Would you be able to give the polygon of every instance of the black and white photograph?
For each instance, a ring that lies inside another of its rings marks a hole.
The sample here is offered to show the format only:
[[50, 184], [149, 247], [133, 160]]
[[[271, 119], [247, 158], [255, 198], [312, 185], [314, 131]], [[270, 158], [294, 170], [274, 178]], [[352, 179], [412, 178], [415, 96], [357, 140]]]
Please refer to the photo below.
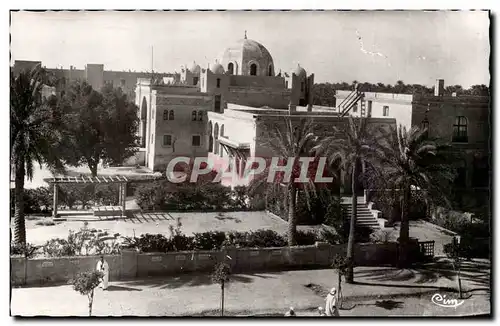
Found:
[[354, 317], [492, 317], [493, 204], [492, 25], [494, 13], [489, 10], [184, 10], [9, 10], [10, 95], [10, 150], [10, 259], [10, 317], [294, 317], [350, 319]]

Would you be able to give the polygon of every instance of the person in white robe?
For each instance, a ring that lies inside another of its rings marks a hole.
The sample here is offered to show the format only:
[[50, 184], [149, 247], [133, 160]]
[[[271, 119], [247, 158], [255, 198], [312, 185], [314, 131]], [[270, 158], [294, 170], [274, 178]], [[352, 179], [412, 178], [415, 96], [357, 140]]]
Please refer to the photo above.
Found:
[[109, 265], [108, 265], [107, 261], [104, 260], [104, 256], [101, 256], [101, 259], [98, 261], [96, 269], [97, 270], [103, 273], [102, 281], [99, 286], [103, 288], [103, 290], [106, 290], [108, 288], [109, 276]]
[[331, 289], [326, 298], [326, 302], [325, 311], [326, 316], [339, 316], [339, 312], [338, 312], [336, 296], [337, 292], [335, 287]]

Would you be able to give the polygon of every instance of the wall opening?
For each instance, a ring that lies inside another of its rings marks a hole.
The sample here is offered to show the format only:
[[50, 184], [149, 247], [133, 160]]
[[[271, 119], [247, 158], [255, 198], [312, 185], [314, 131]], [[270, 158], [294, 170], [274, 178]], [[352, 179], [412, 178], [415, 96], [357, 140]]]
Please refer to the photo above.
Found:
[[233, 63], [229, 63], [227, 68], [229, 73], [229, 74], [233, 75], [234, 73], [234, 65]]
[[255, 64], [251, 64], [250, 69], [250, 75], [255, 76], [257, 75], [257, 65]]

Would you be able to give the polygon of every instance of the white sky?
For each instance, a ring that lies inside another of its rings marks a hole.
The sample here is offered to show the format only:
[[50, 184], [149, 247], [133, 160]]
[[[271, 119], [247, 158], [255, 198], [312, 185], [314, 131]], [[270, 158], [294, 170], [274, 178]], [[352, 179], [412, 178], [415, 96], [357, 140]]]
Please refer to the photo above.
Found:
[[[489, 19], [486, 11], [438, 12], [407, 11], [403, 12], [334, 12], [245, 12], [239, 11], [212, 12], [13, 12], [11, 18], [11, 60], [41, 60], [46, 67], [73, 66], [82, 69], [86, 63], [103, 63], [108, 70], [151, 70], [151, 46], [154, 46], [154, 70], [173, 73], [183, 64], [191, 65], [193, 60], [203, 66], [214, 61], [223, 50], [233, 42], [242, 38], [246, 29], [249, 38], [262, 43], [272, 54], [277, 70], [289, 71], [299, 63], [310, 73], [315, 73], [316, 82], [360, 81], [394, 83], [399, 79], [407, 83], [420, 83], [433, 86], [435, 78], [444, 78], [446, 85], [457, 84], [467, 87], [473, 84], [489, 84]], [[357, 36], [357, 32], [362, 39], [364, 53]], [[384, 56], [364, 52], [380, 53]]]

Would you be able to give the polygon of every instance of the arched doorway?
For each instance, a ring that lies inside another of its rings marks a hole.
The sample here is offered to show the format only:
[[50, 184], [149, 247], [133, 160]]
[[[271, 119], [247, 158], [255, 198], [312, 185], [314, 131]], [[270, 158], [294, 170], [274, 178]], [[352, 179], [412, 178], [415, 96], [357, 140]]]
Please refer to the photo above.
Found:
[[234, 65], [233, 63], [229, 63], [227, 69], [229, 73], [229, 74], [233, 75], [234, 73]]
[[254, 62], [252, 65], [251, 63], [250, 70], [250, 75], [255, 76], [257, 75], [257, 66]]

